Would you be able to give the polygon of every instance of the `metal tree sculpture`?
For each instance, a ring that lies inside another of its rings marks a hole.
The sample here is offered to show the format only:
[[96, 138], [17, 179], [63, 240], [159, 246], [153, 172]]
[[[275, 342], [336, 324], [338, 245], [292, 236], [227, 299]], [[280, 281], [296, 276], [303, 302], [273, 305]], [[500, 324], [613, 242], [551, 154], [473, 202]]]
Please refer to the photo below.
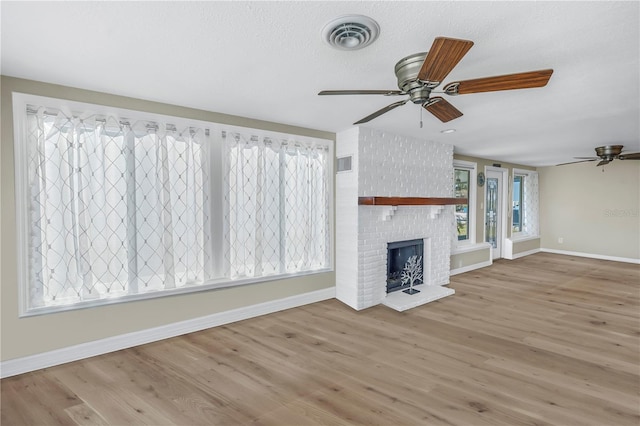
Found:
[[409, 294], [414, 294], [420, 291], [413, 289], [413, 286], [416, 281], [423, 281], [422, 264], [422, 256], [418, 256], [414, 255], [414, 256], [409, 257], [402, 271], [401, 277], [401, 281], [404, 286], [408, 282], [411, 288], [402, 291]]

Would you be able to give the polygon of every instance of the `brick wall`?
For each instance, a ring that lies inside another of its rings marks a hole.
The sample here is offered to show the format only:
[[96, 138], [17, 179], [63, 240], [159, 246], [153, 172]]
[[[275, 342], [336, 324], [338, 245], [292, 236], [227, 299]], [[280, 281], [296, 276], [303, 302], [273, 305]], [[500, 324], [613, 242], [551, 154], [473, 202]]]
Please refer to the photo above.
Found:
[[405, 137], [365, 128], [360, 128], [358, 144], [358, 161], [359, 171], [358, 178], [359, 196], [390, 196], [413, 197], [453, 197], [453, 146]]
[[336, 183], [336, 293], [338, 298], [356, 309], [362, 309], [381, 303], [386, 295], [387, 242], [417, 239], [425, 239], [424, 269], [425, 283], [431, 285], [443, 285], [449, 282], [450, 245], [454, 226], [454, 206], [448, 206], [357, 206], [357, 196], [446, 197], [453, 197], [453, 148], [447, 145], [415, 139], [359, 127], [337, 135], [336, 156], [353, 155], [353, 171], [337, 174]]

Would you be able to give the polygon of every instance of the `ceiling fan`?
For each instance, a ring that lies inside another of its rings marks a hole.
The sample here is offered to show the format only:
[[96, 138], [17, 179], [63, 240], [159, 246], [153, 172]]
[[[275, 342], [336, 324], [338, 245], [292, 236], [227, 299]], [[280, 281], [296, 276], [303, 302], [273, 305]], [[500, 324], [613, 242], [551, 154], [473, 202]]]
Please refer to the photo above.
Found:
[[622, 154], [623, 145], [608, 145], [608, 146], [595, 147], [597, 157], [573, 157], [581, 161], [558, 164], [559, 165], [571, 164], [585, 162], [595, 161], [600, 160], [596, 166], [603, 166], [609, 163], [615, 159], [624, 160], [640, 160], [640, 152], [636, 153]]
[[[375, 95], [394, 96], [408, 95], [409, 98], [391, 104], [357, 121], [354, 125], [365, 123], [410, 101], [423, 107], [442, 122], [447, 122], [462, 116], [462, 112], [440, 96], [431, 97], [432, 91], [442, 83], [444, 79], [459, 62], [473, 45], [472, 41], [451, 38], [437, 37], [428, 52], [416, 53], [401, 59], [395, 66], [395, 73], [397, 77], [399, 90], [335, 90], [321, 91], [317, 95]], [[480, 78], [449, 83], [444, 86], [442, 93], [449, 95], [457, 95], [484, 92], [541, 87], [545, 86], [553, 72], [552, 68], [514, 74]]]

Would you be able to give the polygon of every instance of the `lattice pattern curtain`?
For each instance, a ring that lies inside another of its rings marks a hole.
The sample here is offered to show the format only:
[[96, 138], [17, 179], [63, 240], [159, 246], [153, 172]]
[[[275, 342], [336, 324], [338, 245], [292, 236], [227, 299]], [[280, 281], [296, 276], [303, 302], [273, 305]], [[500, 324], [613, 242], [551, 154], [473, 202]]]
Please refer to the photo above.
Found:
[[329, 147], [322, 143], [304, 142], [292, 140], [280, 140], [265, 136], [223, 132], [225, 167], [224, 191], [225, 209], [225, 245], [226, 275], [232, 278], [264, 276], [283, 273], [291, 273], [321, 269], [329, 266], [329, 243], [330, 239], [329, 212], [330, 181], [329, 170]]
[[539, 199], [538, 176], [538, 172], [529, 172], [524, 179], [524, 209], [523, 213], [524, 217], [524, 222], [523, 231], [530, 235], [539, 235]]
[[30, 226], [29, 259], [30, 272], [28, 297], [30, 308], [73, 303], [174, 288], [203, 282], [209, 278], [211, 257], [210, 249], [207, 153], [207, 135], [204, 129], [191, 128], [177, 129], [170, 124], [146, 122], [127, 123], [114, 117], [73, 118], [61, 113], [52, 115], [41, 110], [27, 115], [28, 133], [27, 143]]

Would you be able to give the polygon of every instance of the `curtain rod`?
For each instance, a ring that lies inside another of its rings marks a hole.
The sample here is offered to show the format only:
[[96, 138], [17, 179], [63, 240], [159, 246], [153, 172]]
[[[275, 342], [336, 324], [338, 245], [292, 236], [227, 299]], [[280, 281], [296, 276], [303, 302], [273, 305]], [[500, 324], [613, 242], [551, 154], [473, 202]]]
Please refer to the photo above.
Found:
[[[159, 129], [159, 124], [152, 120], [141, 119], [136, 121], [149, 122], [147, 123], [151, 123], [145, 126], [151, 129]], [[27, 115], [36, 115], [40, 110], [39, 108], [37, 109], [30, 105], [27, 105], [26, 109]], [[53, 110], [46, 110], [46, 109], [41, 112], [45, 115], [50, 116], [56, 116], [63, 111]], [[107, 121], [104, 115], [98, 114], [94, 114], [94, 121], [102, 123], [106, 123]], [[177, 125], [169, 123], [165, 124], [166, 129], [173, 131], [178, 131]], [[123, 126], [131, 126], [131, 122], [127, 119], [123, 120], [117, 120], [118, 123]], [[204, 128], [205, 135], [209, 136], [210, 132], [209, 128]], [[79, 117], [73, 114], [71, 118], [79, 119]], [[197, 127], [191, 126], [187, 126], [190, 128], [195, 128]]]
[[[291, 144], [294, 146], [303, 146], [305, 143], [298, 140], [294, 140], [291, 143], [287, 138], [283, 138], [279, 140], [281, 144], [285, 146]], [[329, 147], [323, 143], [315, 144], [315, 138], [304, 137], [302, 138], [314, 140], [314, 144], [316, 149], [322, 149], [328, 152]], [[237, 143], [241, 133], [233, 131], [229, 132], [222, 130], [221, 134], [223, 138], [226, 138], [228, 134], [235, 135], [236, 141]], [[266, 143], [271, 144], [275, 140], [279, 139], [269, 136], [264, 136], [263, 138]], [[254, 142], [258, 142], [260, 139], [260, 137], [256, 135], [252, 135], [249, 137], [249, 141]]]

